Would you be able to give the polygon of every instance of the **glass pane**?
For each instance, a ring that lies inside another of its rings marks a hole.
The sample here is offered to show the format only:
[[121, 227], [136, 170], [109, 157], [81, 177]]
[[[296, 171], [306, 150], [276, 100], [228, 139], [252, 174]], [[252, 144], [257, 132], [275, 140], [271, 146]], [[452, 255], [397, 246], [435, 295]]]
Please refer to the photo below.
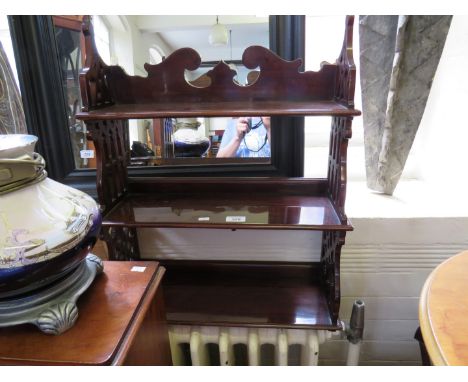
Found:
[[81, 100], [79, 84], [79, 73], [82, 68], [81, 35], [81, 31], [58, 26], [56, 23], [55, 32], [58, 51], [62, 84], [66, 97], [68, 120], [68, 126], [73, 150], [73, 154], [76, 168], [80, 168], [95, 167], [90, 159], [87, 158], [86, 150], [90, 149], [86, 136], [86, 127], [83, 122], [75, 118], [76, 113], [81, 110], [82, 105]]
[[[178, 165], [202, 163], [217, 164], [234, 163], [269, 163], [271, 153], [270, 140], [270, 117], [243, 117], [237, 118], [225, 117], [217, 118], [171, 118], [148, 120], [133, 120], [129, 121], [131, 153], [131, 162], [133, 166], [156, 165]], [[197, 162], [196, 158], [203, 160]]]

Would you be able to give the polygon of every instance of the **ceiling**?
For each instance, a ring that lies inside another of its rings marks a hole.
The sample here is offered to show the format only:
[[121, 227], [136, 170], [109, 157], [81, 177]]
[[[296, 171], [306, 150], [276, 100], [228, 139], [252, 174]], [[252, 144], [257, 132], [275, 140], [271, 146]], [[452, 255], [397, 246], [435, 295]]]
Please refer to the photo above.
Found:
[[231, 46], [229, 42], [227, 46], [215, 47], [211, 46], [208, 42], [208, 38], [212, 25], [216, 23], [216, 16], [164, 16], [158, 15], [152, 16], [146, 15], [144, 16], [135, 16], [135, 22], [137, 27], [142, 33], [155, 34], [173, 51], [183, 47], [190, 47], [196, 50], [200, 55], [203, 61], [234, 60], [240, 60], [243, 52], [248, 46], [255, 45], [269, 46], [269, 25], [267, 16], [226, 16], [220, 15], [218, 18], [220, 24], [224, 24], [229, 32], [231, 29], [232, 43], [232, 58], [231, 55]]

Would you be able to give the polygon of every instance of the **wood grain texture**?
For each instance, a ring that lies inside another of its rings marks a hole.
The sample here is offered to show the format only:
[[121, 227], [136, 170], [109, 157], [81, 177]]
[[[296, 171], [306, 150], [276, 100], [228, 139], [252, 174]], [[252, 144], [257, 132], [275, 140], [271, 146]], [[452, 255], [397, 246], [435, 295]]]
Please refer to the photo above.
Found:
[[332, 318], [329, 312], [326, 295], [320, 284], [317, 264], [303, 263], [298, 264], [254, 262], [249, 263], [212, 261], [170, 261], [164, 263], [168, 270], [164, 285], [168, 324], [179, 324], [253, 327], [306, 328], [338, 330], [342, 329]]
[[[236, 177], [224, 178], [175, 178], [134, 178], [129, 184], [130, 193], [106, 215], [103, 226], [154, 227], [175, 227], [253, 229], [291, 229], [336, 230], [345, 231], [352, 230], [351, 224], [338, 213], [332, 200], [327, 194], [327, 179], [277, 178], [240, 178]], [[245, 216], [245, 222], [239, 224], [227, 221], [227, 216]]]
[[240, 85], [233, 79], [236, 73], [222, 60], [211, 70], [205, 74], [209, 80], [195, 86], [185, 80], [185, 71], [198, 69], [202, 61], [199, 54], [191, 48], [182, 48], [175, 51], [158, 65], [144, 64], [147, 77], [127, 75], [121, 67], [105, 65], [98, 53], [94, 42], [92, 26], [86, 16], [83, 21], [83, 31], [86, 43], [86, 66], [80, 76], [83, 104], [83, 112], [77, 115], [78, 119], [89, 120], [205, 116], [244, 116], [285, 115], [290, 116], [313, 115], [350, 116], [361, 114], [354, 107], [355, 66], [352, 57], [352, 34], [353, 16], [346, 19], [346, 29], [342, 52], [336, 64], [323, 63], [319, 71], [300, 72], [302, 59], [286, 61], [268, 49], [261, 46], [250, 46], [243, 53], [242, 62], [245, 67], [252, 70], [259, 68], [259, 74], [255, 81], [247, 86]]
[[248, 86], [239, 85], [233, 79], [236, 74], [225, 62], [221, 61], [211, 70], [207, 74], [211, 81], [208, 87], [196, 87], [185, 80], [185, 70], [196, 70], [200, 65], [201, 59], [197, 52], [190, 48], [182, 48], [175, 51], [159, 64], [155, 65], [145, 64], [145, 69], [148, 73], [147, 77], [127, 75], [120, 66], [106, 66], [103, 70], [111, 97], [116, 104], [146, 104], [172, 102], [176, 100], [181, 103], [188, 102], [202, 103], [207, 102], [217, 102], [218, 100], [247, 102], [263, 100], [276, 100], [280, 101], [291, 100], [332, 100], [334, 96], [334, 88], [338, 65], [324, 63], [319, 72], [298, 72], [302, 62], [299, 58], [293, 61], [284, 60], [268, 49], [261, 46], [250, 46], [244, 51], [242, 60], [245, 67], [249, 69], [260, 68], [260, 75], [254, 83]]
[[429, 276], [422, 290], [419, 307], [419, 318], [425, 346], [434, 365], [468, 365], [468, 304], [466, 291], [468, 287], [468, 251], [465, 251], [441, 263]]
[[321, 230], [336, 230], [345, 231], [352, 230], [352, 226], [347, 222], [342, 223], [329, 198], [325, 196], [285, 196], [270, 194], [251, 194], [241, 195], [233, 193], [223, 194], [204, 194], [189, 193], [182, 195], [129, 194], [113, 209], [106, 216], [103, 222], [104, 227], [120, 226], [131, 227], [216, 228], [241, 229], [298, 229]]
[[289, 100], [279, 101], [273, 100], [247, 101], [236, 101], [228, 102], [221, 97], [217, 101], [199, 103], [184, 101], [178, 102], [174, 100], [163, 103], [131, 104], [118, 104], [92, 110], [88, 112], [78, 112], [75, 118], [86, 121], [107, 120], [166, 118], [170, 117], [174, 118], [191, 117], [217, 117], [264, 116], [360, 116], [360, 111], [342, 105], [332, 100], [301, 101]]
[[[158, 326], [164, 328], [162, 312], [157, 313], [152, 305], [157, 303], [155, 296], [165, 270], [156, 262], [104, 262], [104, 274], [98, 276], [94, 283], [78, 300], [79, 317], [74, 327], [59, 336], [47, 336], [31, 325], [24, 325], [0, 329], [0, 364], [33, 365], [98, 365], [121, 364], [125, 362], [128, 354], [132, 354], [132, 346], [144, 347], [148, 352], [140, 362], [149, 363], [148, 353], [153, 363], [167, 363], [168, 346], [167, 331], [157, 332], [159, 337], [156, 343], [150, 343], [141, 340], [141, 329], [149, 329], [146, 316], [158, 319], [152, 330], [156, 330]], [[145, 273], [131, 272], [131, 268], [136, 265], [146, 267]], [[141, 363], [132, 355], [130, 359], [131, 363]], [[166, 353], [162, 351], [161, 342], [167, 345]], [[154, 339], [155, 333], [144, 335]]]

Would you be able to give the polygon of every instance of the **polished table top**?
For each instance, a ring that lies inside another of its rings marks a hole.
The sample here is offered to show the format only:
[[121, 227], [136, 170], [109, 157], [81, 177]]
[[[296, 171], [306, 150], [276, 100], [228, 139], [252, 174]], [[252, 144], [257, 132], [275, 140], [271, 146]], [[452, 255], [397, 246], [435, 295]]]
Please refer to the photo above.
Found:
[[128, 343], [133, 337], [133, 333], [142, 323], [137, 319], [148, 309], [148, 305], [154, 296], [156, 289], [160, 284], [163, 272], [159, 273], [160, 268], [158, 262], [134, 262], [104, 261], [104, 272], [96, 278], [91, 286], [77, 301], [79, 316], [74, 326], [62, 334], [57, 336], [47, 335], [41, 332], [34, 326], [29, 324], [0, 328], [0, 365], [93, 365], [120, 364], [128, 349]]
[[433, 365], [468, 365], [468, 250], [450, 258], [442, 263], [430, 274], [422, 290], [419, 307], [419, 320], [425, 345]]

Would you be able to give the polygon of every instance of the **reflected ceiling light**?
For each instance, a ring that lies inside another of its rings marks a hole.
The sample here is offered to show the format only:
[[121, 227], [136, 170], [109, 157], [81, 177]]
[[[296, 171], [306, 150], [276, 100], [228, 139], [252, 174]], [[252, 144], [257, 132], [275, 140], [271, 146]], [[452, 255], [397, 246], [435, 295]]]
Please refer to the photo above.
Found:
[[215, 46], [223, 46], [227, 45], [228, 41], [228, 34], [227, 29], [223, 24], [219, 24], [218, 19], [218, 15], [216, 18], [216, 24], [212, 25], [211, 32], [209, 36], [209, 41], [210, 45]]

